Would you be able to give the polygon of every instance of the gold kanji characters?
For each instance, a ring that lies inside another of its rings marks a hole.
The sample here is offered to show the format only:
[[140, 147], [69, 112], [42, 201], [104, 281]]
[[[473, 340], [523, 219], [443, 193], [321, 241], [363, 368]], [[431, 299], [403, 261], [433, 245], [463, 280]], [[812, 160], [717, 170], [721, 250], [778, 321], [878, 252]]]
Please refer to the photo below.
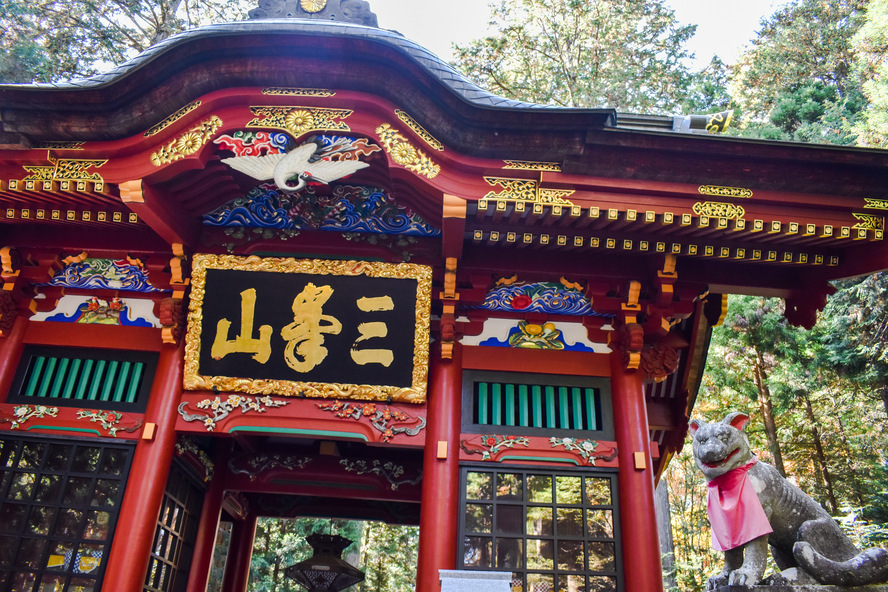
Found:
[[270, 325], [263, 325], [259, 327], [259, 338], [252, 337], [255, 311], [256, 291], [253, 287], [241, 292], [241, 331], [234, 339], [228, 339], [231, 322], [227, 318], [220, 319], [217, 323], [216, 335], [211, 350], [211, 355], [214, 359], [218, 360], [231, 353], [239, 352], [244, 353], [252, 353], [255, 360], [262, 364], [267, 362], [271, 353], [271, 337], [273, 329]]

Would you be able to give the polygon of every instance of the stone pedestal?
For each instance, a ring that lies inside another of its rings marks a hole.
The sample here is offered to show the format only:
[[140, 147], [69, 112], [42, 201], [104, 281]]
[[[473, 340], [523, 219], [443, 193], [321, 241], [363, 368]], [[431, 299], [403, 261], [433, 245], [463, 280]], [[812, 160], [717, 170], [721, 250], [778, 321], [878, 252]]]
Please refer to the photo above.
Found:
[[512, 572], [499, 572], [456, 570], [446, 570], [440, 569], [439, 574], [441, 585], [441, 592], [510, 592]]

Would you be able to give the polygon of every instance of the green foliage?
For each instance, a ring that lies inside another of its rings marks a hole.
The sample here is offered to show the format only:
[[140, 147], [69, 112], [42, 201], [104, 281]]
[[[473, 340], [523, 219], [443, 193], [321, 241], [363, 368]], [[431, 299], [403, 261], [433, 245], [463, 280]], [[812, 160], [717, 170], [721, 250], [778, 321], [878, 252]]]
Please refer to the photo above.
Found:
[[866, 0], [839, 0], [828, 2], [821, 0], [798, 0], [781, 7], [769, 19], [764, 20], [756, 38], [752, 40], [751, 48], [741, 56], [735, 67], [732, 83], [732, 95], [746, 114], [755, 120], [766, 120], [783, 92], [791, 92], [815, 82], [834, 88], [838, 96], [843, 96], [850, 81], [853, 53], [851, 40], [861, 23], [861, 17], [866, 5]]
[[304, 588], [285, 576], [284, 572], [287, 567], [310, 557], [313, 551], [304, 538], [314, 533], [337, 534], [353, 540], [353, 544], [343, 552], [343, 559], [353, 564], [357, 563], [362, 542], [361, 537], [363, 525], [359, 521], [331, 520], [312, 518], [280, 519], [270, 518], [262, 518], [258, 521], [250, 567], [249, 592], [304, 592]]
[[853, 43], [856, 51], [854, 64], [856, 73], [862, 85], [862, 91], [866, 98], [867, 105], [859, 120], [852, 124], [852, 130], [857, 136], [859, 145], [884, 148], [888, 146], [888, 0], [870, 0], [864, 22], [853, 38]]
[[684, 46], [696, 27], [678, 25], [672, 10], [661, 0], [503, 0], [492, 6], [491, 25], [495, 31], [493, 35], [456, 48], [455, 64], [472, 79], [496, 94], [526, 101], [573, 107], [608, 107], [639, 112], [674, 112], [680, 107], [691, 77], [684, 63], [689, 56]]
[[284, 519], [264, 518], [258, 521], [250, 568], [249, 592], [305, 592], [304, 588], [284, 575], [285, 568], [312, 556], [312, 549], [304, 539], [312, 533], [337, 534], [355, 541], [343, 553], [343, 559], [365, 572], [365, 580], [346, 592], [412, 592], [415, 586], [419, 529], [415, 527], [391, 525], [383, 523], [309, 518]]
[[241, 0], [43, 0], [32, 2], [28, 0], [0, 0], [0, 30], [5, 31], [0, 41], [0, 82], [54, 82], [66, 79], [87, 76], [120, 63], [175, 33], [203, 24], [242, 19], [246, 13], [247, 3]]

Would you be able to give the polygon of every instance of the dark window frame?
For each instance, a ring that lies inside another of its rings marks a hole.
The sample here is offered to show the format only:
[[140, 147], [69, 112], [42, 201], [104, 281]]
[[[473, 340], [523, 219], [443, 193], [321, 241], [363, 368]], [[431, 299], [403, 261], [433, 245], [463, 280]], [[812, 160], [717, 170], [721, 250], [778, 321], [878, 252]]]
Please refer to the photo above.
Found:
[[[6, 519], [0, 526], [0, 533], [4, 546], [11, 546], [14, 554], [11, 565], [0, 562], [0, 591], [21, 590], [14, 587], [14, 574], [33, 574], [33, 588], [38, 590], [42, 577], [63, 580], [62, 590], [75, 591], [81, 584], [76, 580], [94, 582], [94, 591], [101, 587], [132, 463], [135, 447], [134, 443], [104, 438], [82, 439], [71, 437], [38, 437], [4, 432], [0, 436], [0, 512], [4, 517], [21, 510], [21, 524]], [[79, 449], [100, 448], [96, 470], [77, 470]], [[95, 572], [82, 570], [80, 551], [100, 546], [101, 560]], [[110, 451], [126, 454], [119, 473], [100, 471]], [[92, 515], [100, 526], [99, 514], [108, 514], [105, 538], [86, 536]], [[97, 502], [96, 497], [103, 483], [117, 481], [117, 490], [110, 505]], [[31, 491], [23, 496], [13, 497], [13, 488], [26, 481], [15, 475], [34, 475]], [[89, 479], [91, 496], [75, 502], [67, 498], [75, 494], [76, 483], [84, 484]], [[27, 447], [40, 450], [40, 459], [36, 464], [22, 465], [21, 458]], [[34, 565], [23, 564], [22, 549], [30, 546], [41, 549]], [[35, 525], [33, 521], [41, 512], [50, 517], [45, 533], [28, 530]], [[56, 463], [64, 463], [64, 468], [52, 467], [52, 447], [71, 447], [69, 456], [55, 456]], [[51, 499], [40, 498], [51, 493], [52, 477], [57, 477], [58, 490]], [[54, 553], [59, 545], [70, 545], [70, 556]], [[74, 526], [81, 532], [79, 536], [67, 535], [59, 530]], [[76, 525], [66, 524], [65, 520], [75, 519], [78, 512], [83, 515], [76, 519]], [[15, 458], [15, 466], [10, 466], [11, 458]]]
[[[624, 592], [622, 545], [617, 477], [618, 471], [614, 469], [566, 469], [538, 466], [470, 463], [460, 465], [460, 504], [457, 546], [457, 569], [474, 571], [511, 571], [513, 575], [512, 590], [516, 590], [515, 585], [516, 574], [521, 579], [523, 592], [533, 592], [528, 583], [528, 574], [552, 575], [554, 585], [553, 592], [558, 588], [558, 575], [582, 575], [586, 577], [604, 576], [615, 578], [617, 592]], [[611, 504], [588, 504], [585, 495], [581, 504], [559, 504], [554, 496], [551, 502], [529, 501], [525, 491], [521, 501], [511, 500], [500, 502], [495, 491], [489, 500], [467, 500], [467, 475], [471, 472], [493, 473], [494, 485], [498, 474], [523, 474], [523, 483], [527, 483], [527, 476], [551, 476], [553, 491], [556, 486], [556, 477], [609, 478], [610, 484]], [[558, 508], [581, 510], [581, 521], [585, 526], [585, 511], [590, 510], [611, 510], [612, 538], [591, 536], [584, 528], [584, 535], [564, 535], [557, 533], [553, 523], [553, 535], [527, 534], [526, 529], [527, 507], [551, 507], [554, 518]], [[582, 542], [584, 546], [589, 543], [602, 542], [614, 545], [614, 570], [589, 570], [586, 564], [582, 572], [558, 568], [557, 541]], [[553, 569], [528, 568], [525, 561], [526, 552], [518, 568], [500, 567], [496, 565], [497, 541], [501, 538], [509, 540], [522, 539], [521, 550], [526, 549], [528, 539], [537, 540], [551, 540], [553, 545]], [[466, 541], [471, 536], [491, 538], [491, 561], [495, 564], [488, 567], [465, 566]], [[470, 502], [492, 505], [490, 533], [466, 530], [467, 505]], [[519, 506], [523, 508], [521, 534], [497, 532], [497, 505]]]
[[[511, 434], [547, 437], [581, 437], [589, 439], [609, 441], [614, 441], [613, 417], [610, 378], [605, 377], [575, 376], [535, 373], [504, 372], [483, 370], [465, 370], [463, 374], [462, 397], [462, 433], [485, 434], [506, 430]], [[598, 395], [598, 408], [600, 412], [600, 429], [593, 430], [546, 428], [475, 423], [474, 417], [475, 405], [475, 394], [474, 385], [478, 382], [526, 384], [543, 386], [591, 388], [596, 390]]]
[[[141, 413], [145, 411], [153, 382], [159, 356], [158, 352], [52, 346], [28, 344], [24, 349], [10, 390], [6, 398], [7, 404], [37, 404], [64, 407], [78, 407]], [[139, 363], [143, 365], [138, 389], [134, 402], [118, 401], [107, 401], [98, 399], [26, 395], [27, 386], [37, 359], [41, 357], [85, 361], [101, 360], [112, 363]]]
[[[158, 518], [143, 586], [143, 592], [185, 592], [192, 563], [194, 546], [207, 486], [195, 476], [192, 469], [178, 459], [173, 459], [165, 488], [160, 512]], [[187, 500], [180, 499], [183, 487], [191, 487], [185, 493], [190, 496]], [[157, 552], [165, 550], [163, 555]]]

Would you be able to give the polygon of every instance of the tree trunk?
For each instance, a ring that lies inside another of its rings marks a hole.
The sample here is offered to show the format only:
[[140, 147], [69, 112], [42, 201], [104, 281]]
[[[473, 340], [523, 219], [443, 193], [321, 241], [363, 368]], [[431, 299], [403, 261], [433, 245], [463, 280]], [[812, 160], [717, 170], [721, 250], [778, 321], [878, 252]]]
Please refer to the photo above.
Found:
[[809, 424], [815, 451], [815, 457], [821, 472], [826, 490], [829, 508], [831, 514], [836, 514], [838, 509], [831, 478], [823, 449], [818, 427], [819, 423], [815, 417], [808, 393], [805, 389], [801, 393], [805, 406], [805, 411]]
[[841, 417], [837, 414], [836, 419], [838, 424], [840, 436], [843, 444], [845, 461], [848, 467], [848, 472], [851, 478], [851, 487], [855, 500], [857, 506], [862, 508], [865, 504], [861, 487], [861, 483], [851, 455], [851, 448]]
[[883, 385], [879, 387], [879, 393], [887, 418], [888, 416], [888, 385]]
[[782, 454], [777, 437], [777, 431], [773, 413], [771, 394], [767, 382], [767, 374], [763, 354], [756, 349], [755, 353], [756, 357], [754, 365], [754, 380], [758, 395], [759, 408], [762, 415], [769, 449], [774, 466], [782, 476], [786, 477]]
[[675, 549], [673, 537], [668, 485], [666, 479], [661, 478], [655, 492], [655, 507], [661, 555], [664, 584], [664, 588], [668, 590], [677, 587], [675, 576]]

